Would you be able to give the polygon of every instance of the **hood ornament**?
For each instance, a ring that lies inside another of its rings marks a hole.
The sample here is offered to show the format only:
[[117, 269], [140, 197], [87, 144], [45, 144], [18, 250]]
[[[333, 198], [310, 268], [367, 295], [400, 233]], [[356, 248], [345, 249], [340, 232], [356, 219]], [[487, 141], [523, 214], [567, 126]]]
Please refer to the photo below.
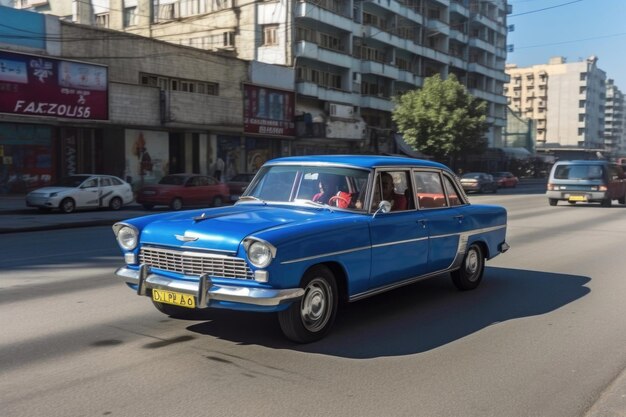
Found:
[[196, 222], [202, 221], [208, 219], [208, 217], [206, 217], [206, 212], [204, 212], [199, 216], [193, 217], [193, 220]]
[[176, 233], [175, 238], [178, 240], [184, 242], [189, 242], [196, 241], [200, 238], [196, 236], [179, 235], [177, 234]]

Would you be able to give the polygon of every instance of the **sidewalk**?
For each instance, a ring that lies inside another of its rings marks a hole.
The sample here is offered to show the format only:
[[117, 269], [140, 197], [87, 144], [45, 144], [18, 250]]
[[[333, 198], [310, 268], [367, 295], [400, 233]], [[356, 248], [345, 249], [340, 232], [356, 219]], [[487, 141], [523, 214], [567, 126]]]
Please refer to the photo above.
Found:
[[58, 211], [40, 212], [37, 208], [27, 207], [25, 203], [25, 195], [0, 195], [0, 234], [19, 232], [35, 231], [94, 226], [109, 226], [118, 221], [157, 212], [160, 210], [146, 211], [139, 205], [134, 203], [124, 207], [118, 211], [113, 211], [108, 209], [92, 210], [79, 210], [73, 213], [65, 214]]

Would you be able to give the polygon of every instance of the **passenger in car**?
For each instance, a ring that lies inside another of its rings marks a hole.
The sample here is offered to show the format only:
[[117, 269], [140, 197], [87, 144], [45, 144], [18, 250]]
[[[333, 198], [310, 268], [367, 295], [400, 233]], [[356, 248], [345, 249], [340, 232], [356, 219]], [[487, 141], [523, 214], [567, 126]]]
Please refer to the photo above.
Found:
[[321, 176], [318, 185], [320, 191], [312, 197], [312, 201], [327, 204], [329, 203], [329, 199], [337, 194], [337, 189], [336, 180], [328, 176]]
[[375, 188], [373, 203], [373, 208], [377, 209], [381, 200], [380, 195], [382, 188], [382, 199], [391, 202], [391, 211], [400, 211], [407, 210], [407, 200], [404, 194], [399, 194], [395, 192], [395, 187], [392, 175], [386, 172], [382, 172], [378, 180], [379, 182]]

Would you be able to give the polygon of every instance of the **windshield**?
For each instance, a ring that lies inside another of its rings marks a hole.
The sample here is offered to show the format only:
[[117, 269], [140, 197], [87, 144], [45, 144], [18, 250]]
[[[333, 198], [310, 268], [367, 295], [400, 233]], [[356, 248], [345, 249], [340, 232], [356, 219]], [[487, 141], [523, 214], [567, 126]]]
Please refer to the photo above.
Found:
[[554, 175], [554, 179], [566, 179], [589, 180], [597, 180], [603, 178], [603, 167], [600, 165], [573, 164], [571, 165], [561, 165], [556, 167]]
[[287, 202], [328, 204], [342, 208], [355, 209], [356, 200], [364, 200], [369, 174], [368, 170], [340, 167], [288, 165], [264, 166], [259, 172], [257, 180], [244, 196], [253, 197], [268, 202]]
[[172, 185], [184, 185], [186, 178], [185, 176], [165, 175], [159, 182], [159, 184]]
[[56, 186], [63, 187], [69, 187], [73, 188], [78, 187], [90, 176], [83, 176], [85, 175], [80, 176], [76, 175], [74, 176], [70, 176], [62, 178], [57, 182]]

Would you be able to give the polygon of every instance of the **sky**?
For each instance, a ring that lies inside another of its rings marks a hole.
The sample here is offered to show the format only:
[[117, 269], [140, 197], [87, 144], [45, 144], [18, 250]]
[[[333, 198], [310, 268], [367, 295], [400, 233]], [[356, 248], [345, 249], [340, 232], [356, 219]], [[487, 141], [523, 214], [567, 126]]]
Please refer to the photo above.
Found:
[[514, 31], [508, 33], [507, 44], [514, 44], [514, 51], [507, 54], [507, 63], [516, 64], [520, 67], [524, 67], [547, 63], [552, 56], [564, 56], [569, 63], [584, 60], [593, 55], [598, 58], [597, 66], [606, 73], [607, 79], [613, 79], [622, 92], [626, 92], [626, 0], [508, 0], [514, 11], [507, 17], [507, 24], [515, 26]]

